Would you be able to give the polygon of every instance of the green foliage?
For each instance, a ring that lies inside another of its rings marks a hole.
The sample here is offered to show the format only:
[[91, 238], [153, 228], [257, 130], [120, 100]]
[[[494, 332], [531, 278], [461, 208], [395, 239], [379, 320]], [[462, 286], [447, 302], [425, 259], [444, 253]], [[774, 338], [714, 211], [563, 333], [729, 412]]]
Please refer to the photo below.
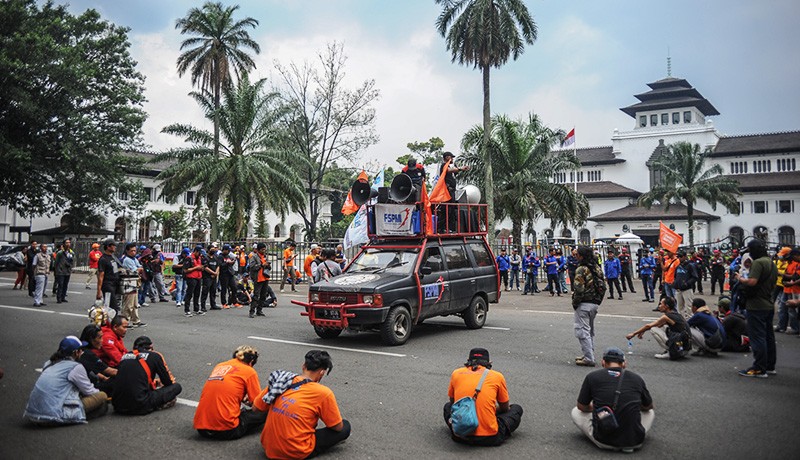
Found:
[[188, 215], [187, 209], [181, 205], [178, 211], [156, 210], [150, 212], [149, 218], [156, 223], [161, 230], [161, 234], [162, 238], [171, 238], [179, 241], [186, 240], [190, 234], [189, 230]]
[[66, 7], [45, 3], [40, 6], [33, 0], [7, 0], [0, 3], [0, 24], [2, 40], [0, 52], [0, 162], [5, 167], [0, 185], [0, 205], [7, 205], [26, 216], [65, 212], [65, 205], [76, 223], [89, 221], [100, 212], [122, 211], [124, 206], [117, 198], [117, 189], [128, 190], [133, 186], [126, 178], [125, 171], [136, 167], [138, 162], [122, 153], [125, 149], [134, 148], [140, 143], [141, 128], [146, 116], [142, 108], [144, 77], [134, 69], [136, 64], [129, 54], [127, 30], [103, 20], [96, 10], [88, 10], [77, 17], [70, 14]]
[[737, 181], [724, 176], [724, 169], [717, 163], [706, 169], [705, 161], [712, 149], [701, 150], [700, 145], [686, 142], [679, 142], [668, 146], [666, 151], [652, 161], [649, 166], [652, 170], [660, 173], [662, 179], [660, 183], [639, 197], [638, 204], [649, 209], [657, 202], [663, 204], [666, 211], [674, 203], [684, 203], [687, 208], [689, 246], [694, 246], [694, 208], [699, 198], [705, 201], [716, 211], [717, 204], [721, 204], [731, 213], [739, 215], [739, 206], [736, 198], [741, 195]]
[[269, 225], [266, 219], [266, 214], [263, 207], [257, 205], [256, 214], [256, 224], [254, 229], [255, 237], [258, 238], [265, 238], [269, 237]]
[[[512, 220], [514, 241], [521, 241], [522, 223], [544, 217], [551, 218], [551, 227], [582, 224], [588, 216], [589, 208], [587, 199], [567, 185], [550, 183], [550, 177], [553, 171], [573, 170], [580, 168], [580, 161], [569, 151], [552, 153], [551, 148], [559, 143], [564, 137], [564, 130], [554, 130], [544, 125], [536, 114], [530, 114], [527, 120], [512, 120], [504, 116], [494, 116], [488, 152], [495, 167], [493, 180], [495, 208], [499, 219], [507, 217]], [[462, 141], [462, 148], [467, 152], [462, 159], [463, 164], [470, 165], [471, 169], [462, 173], [465, 180], [485, 190], [483, 170], [486, 160], [480, 148], [484, 135], [482, 127], [476, 125], [466, 133]]]
[[413, 157], [419, 162], [425, 165], [432, 165], [440, 162], [444, 147], [444, 143], [442, 139], [438, 137], [433, 137], [425, 142], [408, 142], [407, 147], [411, 152], [411, 153], [398, 157], [396, 161], [402, 166], [406, 166], [409, 159]]
[[324, 241], [334, 239], [343, 239], [347, 229], [354, 218], [355, 214], [344, 216], [339, 220], [333, 223], [330, 223], [326, 221], [321, 221], [318, 227], [317, 234], [318, 241]]

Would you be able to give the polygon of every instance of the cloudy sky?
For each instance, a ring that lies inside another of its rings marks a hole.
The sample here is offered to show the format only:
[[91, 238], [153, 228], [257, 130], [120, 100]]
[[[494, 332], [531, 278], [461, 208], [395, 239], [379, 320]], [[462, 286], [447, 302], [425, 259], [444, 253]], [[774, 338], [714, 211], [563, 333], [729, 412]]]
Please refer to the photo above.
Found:
[[[576, 128], [578, 147], [609, 145], [613, 129], [632, 130], [635, 121], [618, 109], [637, 102], [633, 95], [647, 90], [646, 83], [666, 77], [668, 49], [672, 59], [672, 75], [685, 78], [722, 113], [713, 120], [722, 133], [732, 135], [800, 129], [800, 27], [800, 3], [795, 0], [718, 0], [657, 2], [636, 0], [526, 0], [540, 31], [538, 39], [518, 60], [492, 71], [492, 112], [520, 118], [534, 111], [551, 127]], [[255, 76], [275, 79], [274, 62], [285, 64], [316, 59], [317, 52], [333, 41], [343, 42], [347, 57], [347, 78], [351, 88], [367, 79], [375, 79], [382, 96], [376, 105], [379, 143], [365, 152], [361, 160], [396, 166], [395, 157], [407, 153], [406, 143], [441, 136], [447, 148], [456, 151], [463, 132], [481, 121], [482, 99], [480, 71], [451, 63], [443, 38], [436, 33], [434, 23], [440, 9], [433, 0], [242, 0], [223, 4], [240, 4], [239, 17], [251, 16], [261, 23], [251, 34], [261, 45]], [[159, 133], [162, 127], [174, 122], [205, 123], [193, 101], [185, 95], [192, 90], [188, 76], [179, 78], [174, 67], [182, 37], [174, 26], [176, 19], [201, 2], [182, 0], [71, 0], [70, 9], [74, 14], [95, 7], [105, 19], [130, 28], [131, 51], [146, 79], [147, 119], [144, 139], [155, 151], [181, 145], [181, 139]]]

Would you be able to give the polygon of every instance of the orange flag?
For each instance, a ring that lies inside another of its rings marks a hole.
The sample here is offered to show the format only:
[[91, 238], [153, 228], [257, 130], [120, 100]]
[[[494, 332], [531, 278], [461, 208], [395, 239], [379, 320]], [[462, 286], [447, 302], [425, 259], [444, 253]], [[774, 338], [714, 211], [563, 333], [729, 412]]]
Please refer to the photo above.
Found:
[[[354, 203], [352, 197], [352, 192], [349, 190], [347, 198], [342, 207], [341, 211], [343, 215], [349, 215], [354, 213], [359, 210], [359, 206]], [[357, 178], [357, 181], [367, 183], [368, 177], [363, 169]]]
[[423, 180], [421, 188], [422, 205], [424, 212], [425, 223], [424, 228], [424, 233], [429, 235], [433, 234], [432, 217], [432, 212], [429, 198], [427, 194], [425, 181]]
[[671, 230], [665, 225], [660, 221], [660, 232], [659, 241], [661, 246], [665, 249], [673, 253], [677, 252], [682, 241], [682, 237], [677, 233]]
[[442, 173], [436, 183], [430, 195], [429, 199], [431, 203], [438, 203], [447, 202], [451, 200], [451, 196], [447, 188], [445, 183], [445, 179], [451, 160], [448, 160], [443, 168]]

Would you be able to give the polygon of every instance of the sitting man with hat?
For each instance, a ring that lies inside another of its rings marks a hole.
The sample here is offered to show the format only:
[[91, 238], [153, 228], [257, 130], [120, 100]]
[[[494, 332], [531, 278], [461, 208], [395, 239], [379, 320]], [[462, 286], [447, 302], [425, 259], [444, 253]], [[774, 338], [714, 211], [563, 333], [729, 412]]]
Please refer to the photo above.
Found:
[[571, 415], [574, 423], [591, 441], [601, 449], [618, 450], [625, 452], [632, 452], [642, 446], [646, 434], [652, 425], [654, 419], [653, 402], [645, 383], [640, 376], [626, 369], [625, 353], [613, 346], [604, 352], [602, 360], [603, 369], [591, 372], [585, 378], [578, 397], [576, 406], [572, 410]]
[[[448, 390], [449, 402], [444, 405], [444, 419], [451, 431], [451, 436], [454, 441], [465, 444], [484, 446], [496, 446], [502, 444], [519, 427], [523, 411], [522, 407], [516, 404], [509, 404], [509, 397], [505, 377], [500, 373], [493, 370], [488, 350], [481, 348], [473, 348], [470, 352], [466, 363], [453, 371]], [[457, 435], [453, 428], [452, 415], [454, 402], [466, 397], [473, 397], [478, 421], [478, 426], [473, 433], [465, 436]]]

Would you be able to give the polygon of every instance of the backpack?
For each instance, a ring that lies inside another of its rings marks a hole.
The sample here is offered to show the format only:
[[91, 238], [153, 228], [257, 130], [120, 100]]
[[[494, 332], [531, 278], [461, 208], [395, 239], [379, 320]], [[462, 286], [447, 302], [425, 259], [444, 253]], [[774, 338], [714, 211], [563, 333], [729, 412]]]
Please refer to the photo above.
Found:
[[673, 332], [668, 335], [667, 343], [669, 356], [669, 360], [678, 360], [684, 358], [691, 349], [690, 335], [687, 329], [680, 332]]
[[605, 298], [607, 290], [607, 286], [604, 279], [601, 271], [598, 266], [597, 273], [593, 274], [594, 282], [594, 286], [597, 294], [596, 301], [597, 305], [601, 305]]
[[490, 369], [485, 369], [472, 397], [464, 397], [454, 402], [451, 408], [451, 415], [450, 420], [452, 429], [454, 434], [460, 437], [465, 437], [471, 435], [478, 428], [479, 424], [475, 402], [481, 389], [487, 375]]

